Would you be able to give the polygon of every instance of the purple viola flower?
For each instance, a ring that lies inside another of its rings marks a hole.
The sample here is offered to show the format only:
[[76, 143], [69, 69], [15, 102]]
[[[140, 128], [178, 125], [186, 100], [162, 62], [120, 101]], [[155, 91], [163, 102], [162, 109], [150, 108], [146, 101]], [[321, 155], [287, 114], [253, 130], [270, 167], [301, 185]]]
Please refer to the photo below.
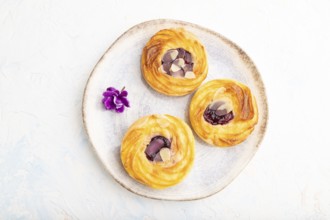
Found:
[[107, 110], [114, 110], [119, 113], [121, 113], [124, 111], [125, 107], [131, 107], [129, 106], [129, 102], [127, 99], [128, 92], [125, 89], [124, 91], [125, 87], [120, 91], [119, 91], [113, 87], [109, 87], [103, 94], [104, 98], [103, 96], [102, 102]]

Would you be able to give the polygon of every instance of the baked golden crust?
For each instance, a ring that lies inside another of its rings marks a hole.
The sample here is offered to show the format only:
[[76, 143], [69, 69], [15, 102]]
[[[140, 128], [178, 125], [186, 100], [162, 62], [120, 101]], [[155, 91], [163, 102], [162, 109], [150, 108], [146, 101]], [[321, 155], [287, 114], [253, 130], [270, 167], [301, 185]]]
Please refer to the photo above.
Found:
[[[204, 47], [194, 35], [181, 28], [176, 29], [165, 29], [158, 32], [151, 38], [144, 48], [142, 53], [141, 64], [142, 73], [145, 79], [150, 86], [157, 91], [166, 95], [173, 96], [180, 96], [188, 94], [195, 90], [202, 82], [206, 78], [208, 70], [207, 56]], [[162, 58], [167, 51], [175, 48], [182, 48], [191, 53], [194, 61], [193, 71], [195, 75], [195, 78], [174, 77], [167, 74], [162, 67]]]
[[[250, 135], [258, 121], [258, 110], [255, 98], [247, 86], [234, 80], [212, 80], [200, 87], [193, 97], [190, 106], [190, 120], [193, 128], [197, 135], [205, 141], [210, 144], [223, 147], [236, 145], [242, 142]], [[230, 103], [234, 117], [227, 124], [219, 125], [213, 125], [205, 120], [204, 113], [210, 104], [217, 100], [223, 100]]]
[[[182, 181], [191, 169], [194, 161], [195, 153], [195, 141], [190, 127], [182, 120], [173, 116], [167, 115], [149, 115], [139, 119], [130, 126], [122, 141], [121, 152], [121, 160], [125, 169], [131, 177], [144, 184], [156, 189], [162, 189], [176, 184]], [[159, 135], [162, 136], [171, 141], [171, 148], [170, 146], [171, 155], [170, 160], [157, 162], [148, 160], [145, 153], [146, 148], [152, 138]]]

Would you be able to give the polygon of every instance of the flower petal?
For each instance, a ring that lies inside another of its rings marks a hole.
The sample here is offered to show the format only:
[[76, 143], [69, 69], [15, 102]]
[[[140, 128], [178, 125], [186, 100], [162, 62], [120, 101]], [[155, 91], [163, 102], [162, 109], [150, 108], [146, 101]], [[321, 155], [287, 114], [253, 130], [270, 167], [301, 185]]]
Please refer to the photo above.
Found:
[[124, 110], [124, 106], [123, 105], [115, 110], [117, 111], [115, 112], [122, 113]]
[[112, 103], [110, 104], [111, 106], [111, 110], [116, 109], [116, 105]]
[[130, 107], [129, 102], [127, 99], [128, 92], [125, 90], [124, 89], [125, 87], [120, 91], [113, 87], [108, 87], [104, 93], [103, 94], [102, 102], [104, 106], [107, 110], [114, 110], [119, 113], [121, 113], [124, 111], [125, 107]]
[[114, 87], [110, 87], [106, 89], [108, 90], [106, 91], [117, 91]]
[[120, 98], [115, 96], [114, 99], [114, 103], [117, 105], [118, 104], [122, 105], [123, 104], [121, 99]]
[[121, 100], [123, 104], [127, 107], [130, 107], [129, 102], [125, 97], [122, 97]]
[[107, 99], [104, 103], [105, 108], [108, 110], [109, 110], [113, 109], [113, 105], [110, 99]]
[[105, 97], [115, 96], [117, 94], [113, 91], [105, 91], [103, 94], [104, 98]]
[[124, 91], [121, 91], [120, 96], [127, 97], [128, 93], [126, 90], [122, 90]]
[[105, 108], [108, 110], [111, 110], [116, 108], [116, 106], [113, 101], [114, 97], [113, 99], [113, 96], [109, 97], [105, 97], [102, 101], [104, 101], [103, 103]]
[[113, 87], [109, 87], [108, 89], [107, 87], [107, 91], [112, 92], [116, 95], [118, 96], [120, 93], [118, 90]]

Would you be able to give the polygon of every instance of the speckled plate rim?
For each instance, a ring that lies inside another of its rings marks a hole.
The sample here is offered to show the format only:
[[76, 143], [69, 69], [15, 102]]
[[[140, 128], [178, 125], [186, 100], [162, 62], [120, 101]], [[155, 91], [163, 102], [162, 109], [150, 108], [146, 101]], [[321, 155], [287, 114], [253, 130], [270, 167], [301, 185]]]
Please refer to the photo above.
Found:
[[151, 20], [140, 23], [130, 28], [117, 38], [105, 52], [96, 64], [91, 72], [86, 84], [83, 94], [82, 109], [82, 113], [83, 123], [89, 140], [92, 146], [92, 150], [97, 157], [103, 168], [122, 186], [129, 191], [136, 194], [147, 198], [159, 200], [176, 201], [188, 201], [197, 200], [209, 197], [221, 191], [233, 181], [244, 169], [254, 156], [256, 149], [252, 156], [248, 159], [243, 167], [237, 174], [232, 176], [225, 185], [212, 191], [208, 195], [195, 197], [196, 198], [182, 199], [164, 199], [145, 195], [135, 191], [126, 186], [122, 183], [114, 176], [110, 170], [108, 170], [101, 160], [100, 156], [94, 145], [89, 133], [86, 118], [86, 103], [87, 95], [89, 88], [89, 83], [93, 77], [96, 69], [98, 65], [102, 62], [104, 58], [107, 53], [111, 52], [114, 45], [125, 36], [129, 34], [134, 34], [136, 30], [141, 29], [151, 24], [160, 24], [169, 23], [177, 25], [185, 26], [189, 26], [200, 30], [208, 33], [218, 38], [224, 42], [230, 47], [237, 52], [241, 60], [245, 62], [246, 65], [249, 69], [252, 74], [252, 77], [256, 84], [260, 93], [264, 110], [263, 119], [263, 124], [260, 125], [260, 129], [258, 135], [258, 141], [255, 148], [259, 147], [264, 137], [267, 128], [268, 118], [268, 103], [266, 94], [265, 87], [260, 74], [255, 65], [249, 56], [237, 45], [222, 35], [214, 31], [196, 24], [191, 23], [183, 21], [170, 19], [158, 19], [154, 20]]

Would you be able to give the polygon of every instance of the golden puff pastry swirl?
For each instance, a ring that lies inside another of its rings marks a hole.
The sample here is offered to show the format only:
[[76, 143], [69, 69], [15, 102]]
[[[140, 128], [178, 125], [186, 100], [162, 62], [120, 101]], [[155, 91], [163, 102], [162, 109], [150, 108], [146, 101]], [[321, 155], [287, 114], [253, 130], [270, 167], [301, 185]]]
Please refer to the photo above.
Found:
[[167, 29], [161, 30], [154, 35], [144, 47], [141, 60], [141, 67], [144, 78], [151, 87], [157, 91], [166, 95], [173, 96], [182, 96], [190, 93], [198, 87], [206, 77], [208, 70], [207, 55], [204, 47], [196, 37], [191, 33], [181, 28], [176, 29]]
[[255, 98], [247, 86], [239, 82], [227, 79], [229, 80], [212, 80], [200, 87], [193, 97], [190, 106], [190, 120], [193, 128], [200, 138], [212, 145], [223, 147], [237, 145], [246, 139], [252, 132], [258, 121], [258, 110]]
[[167, 115], [161, 115], [155, 114], [140, 118], [130, 126], [122, 141], [121, 152], [121, 160], [125, 169], [131, 177], [144, 184], [156, 189], [161, 189], [169, 187], [181, 182], [191, 169], [194, 161], [195, 153], [195, 141], [190, 127], [182, 120], [173, 116]]

